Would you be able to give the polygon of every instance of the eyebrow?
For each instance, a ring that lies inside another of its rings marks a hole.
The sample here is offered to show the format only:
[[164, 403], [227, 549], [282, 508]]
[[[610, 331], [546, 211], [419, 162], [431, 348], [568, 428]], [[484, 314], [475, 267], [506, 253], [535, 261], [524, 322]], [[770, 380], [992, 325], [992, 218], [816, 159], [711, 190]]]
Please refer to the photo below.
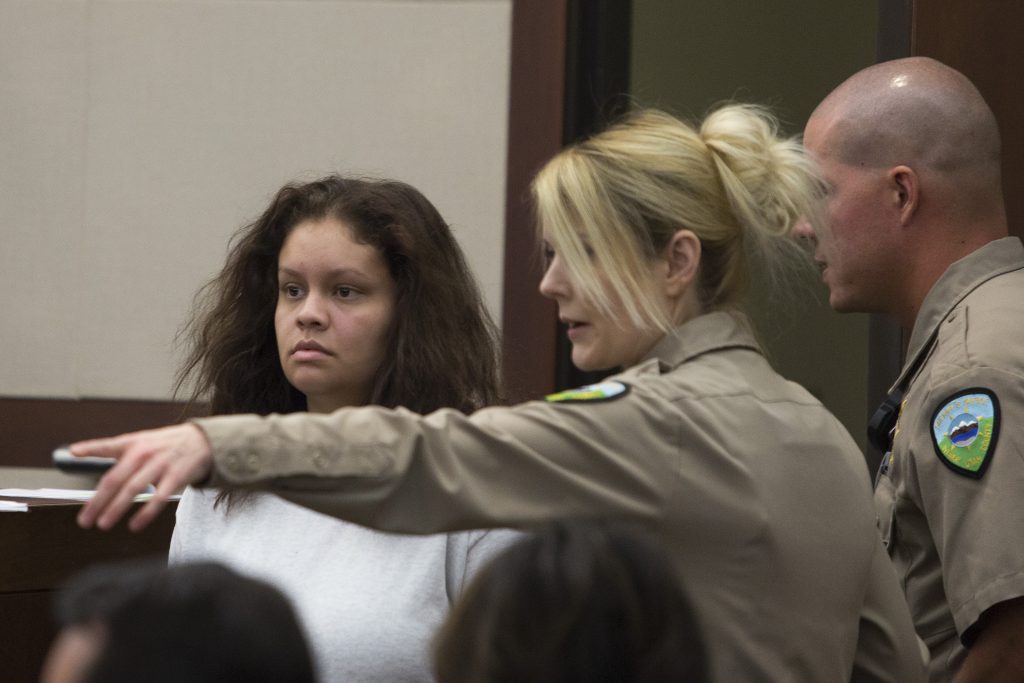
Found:
[[[368, 278], [367, 274], [360, 270], [352, 268], [341, 267], [327, 271], [326, 275], [331, 278], [338, 277], [343, 277]], [[306, 276], [299, 271], [286, 267], [278, 267], [278, 275], [285, 275], [291, 277], [302, 278]]]

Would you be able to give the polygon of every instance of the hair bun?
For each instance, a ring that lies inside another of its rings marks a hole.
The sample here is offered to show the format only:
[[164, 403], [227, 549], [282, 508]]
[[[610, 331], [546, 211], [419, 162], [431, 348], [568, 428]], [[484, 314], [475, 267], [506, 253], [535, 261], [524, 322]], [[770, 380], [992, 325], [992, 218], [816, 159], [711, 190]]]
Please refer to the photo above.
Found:
[[765, 108], [747, 104], [730, 104], [713, 111], [705, 120], [700, 129], [701, 137], [711, 153], [734, 215], [743, 227], [760, 235], [775, 236], [787, 235], [796, 221], [812, 209], [807, 204], [807, 188], [817, 183], [814, 167], [800, 144], [794, 139], [780, 138], [778, 121]]

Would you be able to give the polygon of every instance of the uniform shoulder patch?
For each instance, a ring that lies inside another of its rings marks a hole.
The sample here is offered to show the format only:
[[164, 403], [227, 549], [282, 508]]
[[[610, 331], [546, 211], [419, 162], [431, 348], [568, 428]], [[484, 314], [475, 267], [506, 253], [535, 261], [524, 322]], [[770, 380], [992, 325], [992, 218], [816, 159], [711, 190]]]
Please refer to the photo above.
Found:
[[956, 393], [942, 401], [932, 416], [931, 423], [932, 440], [936, 453], [943, 464], [958, 474], [977, 479], [981, 478], [992, 459], [1000, 427], [1000, 408], [996, 394], [985, 388], [971, 388]]
[[551, 394], [545, 397], [545, 401], [550, 402], [597, 402], [617, 399], [627, 395], [631, 387], [623, 382], [615, 381], [607, 381], [599, 383], [580, 387]]

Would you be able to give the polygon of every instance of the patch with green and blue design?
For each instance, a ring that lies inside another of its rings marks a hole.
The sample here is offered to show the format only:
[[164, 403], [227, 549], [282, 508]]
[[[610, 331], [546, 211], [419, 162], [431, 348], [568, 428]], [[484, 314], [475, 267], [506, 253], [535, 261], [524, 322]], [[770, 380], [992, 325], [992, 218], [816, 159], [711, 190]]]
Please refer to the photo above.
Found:
[[606, 381], [600, 383], [588, 385], [577, 388], [551, 394], [545, 397], [545, 401], [552, 402], [595, 402], [606, 401], [620, 398], [629, 392], [629, 385], [616, 381]]
[[990, 463], [996, 445], [1000, 424], [999, 401], [992, 391], [984, 388], [973, 388], [958, 392], [942, 402], [932, 416], [931, 425], [933, 443], [936, 452], [942, 463], [956, 473], [980, 480]]

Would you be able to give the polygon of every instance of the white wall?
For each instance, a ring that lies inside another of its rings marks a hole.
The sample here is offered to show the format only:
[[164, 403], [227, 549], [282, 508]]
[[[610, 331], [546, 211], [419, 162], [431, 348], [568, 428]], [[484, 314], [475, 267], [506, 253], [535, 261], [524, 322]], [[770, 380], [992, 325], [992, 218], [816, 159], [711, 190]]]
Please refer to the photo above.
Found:
[[168, 398], [178, 357], [172, 338], [186, 317], [194, 291], [222, 265], [229, 235], [259, 214], [278, 187], [289, 180], [339, 172], [395, 177], [417, 186], [440, 208], [466, 251], [497, 320], [500, 316], [511, 0], [234, 0], [29, 0], [0, 0], [0, 396]]

